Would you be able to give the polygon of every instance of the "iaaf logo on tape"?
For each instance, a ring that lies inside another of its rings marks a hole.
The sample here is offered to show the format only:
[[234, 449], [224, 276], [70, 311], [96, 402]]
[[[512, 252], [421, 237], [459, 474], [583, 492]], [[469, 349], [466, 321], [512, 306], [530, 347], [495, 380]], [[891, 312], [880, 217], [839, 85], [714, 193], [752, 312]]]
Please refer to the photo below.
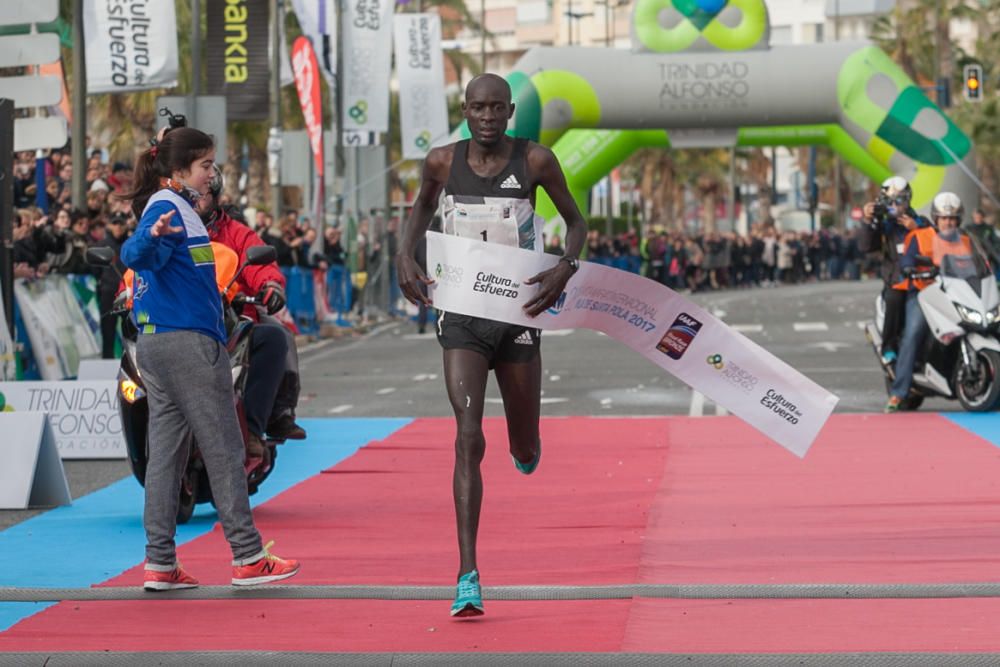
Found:
[[686, 350], [702, 327], [702, 323], [686, 313], [681, 312], [655, 348], [675, 360], [680, 360]]
[[439, 263], [435, 267], [435, 279], [440, 282], [455, 285], [461, 285], [464, 271], [462, 267]]

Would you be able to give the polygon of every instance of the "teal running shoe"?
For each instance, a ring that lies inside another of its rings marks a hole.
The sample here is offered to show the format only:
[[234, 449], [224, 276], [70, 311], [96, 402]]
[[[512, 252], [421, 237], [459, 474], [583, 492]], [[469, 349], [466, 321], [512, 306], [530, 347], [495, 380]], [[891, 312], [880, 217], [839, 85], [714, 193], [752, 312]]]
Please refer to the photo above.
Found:
[[460, 576], [457, 586], [457, 594], [450, 613], [454, 617], [467, 617], [484, 615], [484, 611], [479, 580], [479, 574], [477, 569]]
[[539, 440], [538, 445], [538, 450], [533, 460], [526, 464], [524, 464], [519, 461], [512, 455], [512, 459], [516, 468], [522, 473], [526, 475], [530, 475], [535, 471], [539, 464], [541, 455], [541, 443]]

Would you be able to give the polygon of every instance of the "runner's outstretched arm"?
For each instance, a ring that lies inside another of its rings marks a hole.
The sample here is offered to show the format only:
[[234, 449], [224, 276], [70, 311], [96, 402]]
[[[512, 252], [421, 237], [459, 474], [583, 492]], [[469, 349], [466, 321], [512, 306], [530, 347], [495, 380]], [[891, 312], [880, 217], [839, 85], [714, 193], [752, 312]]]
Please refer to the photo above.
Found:
[[431, 302], [427, 296], [420, 288], [419, 283], [427, 285], [434, 283], [421, 269], [415, 259], [415, 254], [418, 242], [424, 237], [437, 208], [440, 195], [444, 187], [450, 163], [451, 146], [434, 148], [429, 152], [423, 166], [421, 185], [409, 218], [405, 226], [402, 247], [397, 259], [398, 283], [403, 294], [411, 303], [432, 306]]

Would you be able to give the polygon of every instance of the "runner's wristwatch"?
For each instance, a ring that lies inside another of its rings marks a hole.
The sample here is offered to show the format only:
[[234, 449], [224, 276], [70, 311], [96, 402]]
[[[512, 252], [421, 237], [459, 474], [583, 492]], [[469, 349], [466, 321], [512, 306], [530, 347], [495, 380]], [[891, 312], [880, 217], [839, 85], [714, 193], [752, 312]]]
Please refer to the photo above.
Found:
[[564, 255], [561, 256], [559, 261], [565, 262], [570, 266], [574, 273], [578, 270], [580, 266], [579, 261], [577, 258]]

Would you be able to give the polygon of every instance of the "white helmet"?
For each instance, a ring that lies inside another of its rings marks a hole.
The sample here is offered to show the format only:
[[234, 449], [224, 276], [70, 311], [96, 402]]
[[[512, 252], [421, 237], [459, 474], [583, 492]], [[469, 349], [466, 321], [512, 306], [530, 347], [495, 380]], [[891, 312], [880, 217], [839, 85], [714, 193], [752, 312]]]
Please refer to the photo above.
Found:
[[904, 198], [908, 205], [912, 197], [912, 190], [906, 179], [900, 176], [893, 176], [886, 179], [882, 184], [881, 189], [881, 193], [888, 198], [897, 201]]
[[931, 206], [931, 217], [936, 222], [939, 217], [952, 217], [957, 218], [960, 224], [964, 213], [964, 207], [959, 197], [955, 194], [951, 192], [941, 192], [934, 197]]

